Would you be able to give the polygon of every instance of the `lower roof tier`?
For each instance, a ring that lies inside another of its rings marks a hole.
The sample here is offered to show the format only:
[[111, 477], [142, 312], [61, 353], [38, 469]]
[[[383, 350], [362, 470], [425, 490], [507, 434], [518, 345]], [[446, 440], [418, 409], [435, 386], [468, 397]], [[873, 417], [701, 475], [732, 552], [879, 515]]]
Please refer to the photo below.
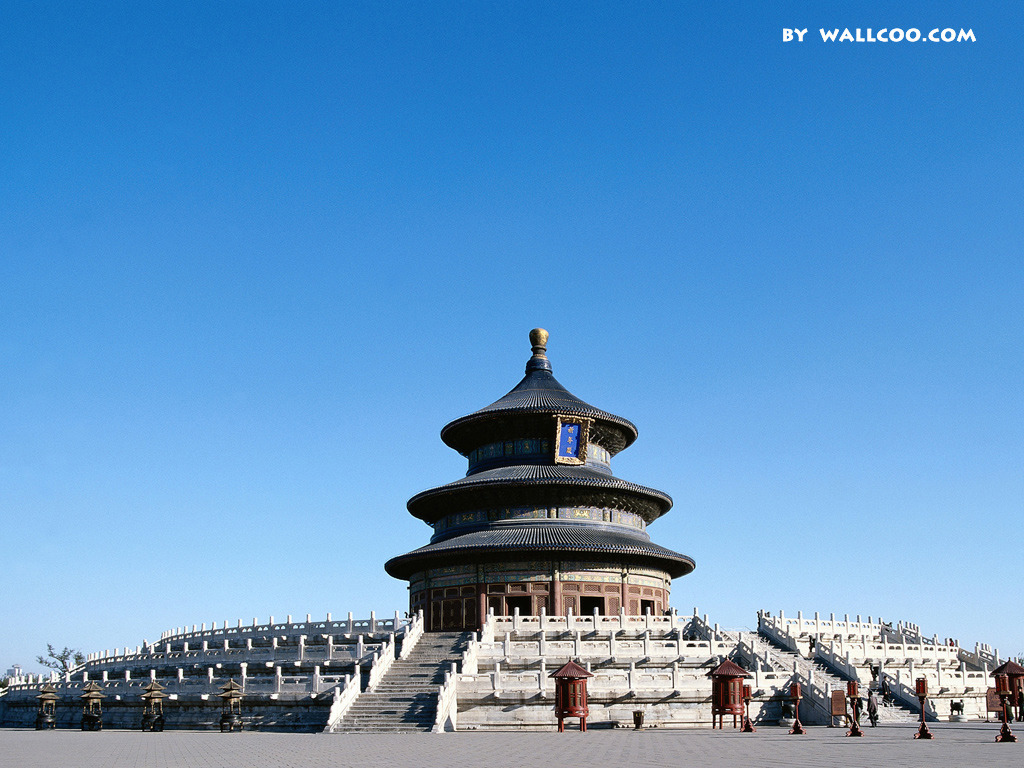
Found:
[[490, 561], [528, 556], [544, 559], [593, 559], [635, 563], [664, 570], [674, 578], [688, 574], [695, 569], [694, 559], [653, 543], [643, 534], [614, 531], [604, 527], [581, 525], [518, 524], [491, 528], [461, 535], [428, 545], [391, 559], [383, 567], [394, 578], [407, 579], [417, 572], [430, 568], [459, 563]]

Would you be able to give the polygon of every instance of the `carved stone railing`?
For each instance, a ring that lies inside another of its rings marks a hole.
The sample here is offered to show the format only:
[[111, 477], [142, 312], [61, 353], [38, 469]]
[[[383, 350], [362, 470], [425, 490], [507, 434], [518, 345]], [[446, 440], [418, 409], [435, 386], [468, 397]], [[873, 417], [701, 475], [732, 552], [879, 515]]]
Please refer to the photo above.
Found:
[[406, 625], [402, 641], [402, 648], [398, 658], [404, 659], [408, 657], [424, 634], [425, 624], [423, 611], [419, 610], [408, 625]]
[[642, 631], [649, 630], [665, 632], [673, 631], [678, 625], [678, 617], [674, 612], [669, 615], [627, 615], [624, 608], [616, 615], [604, 615], [596, 614], [585, 616], [579, 616], [571, 614], [564, 616], [549, 616], [543, 612], [538, 616], [519, 614], [518, 609], [512, 616], [498, 616], [489, 612], [481, 634], [484, 639], [497, 633], [507, 634], [511, 632], [523, 633], [542, 632], [580, 632]]
[[371, 691], [375, 690], [384, 676], [390, 669], [397, 657], [395, 639], [393, 635], [383, 645], [380, 650], [374, 656], [370, 669], [367, 690]]
[[325, 733], [333, 732], [338, 726], [360, 694], [361, 682], [358, 668], [354, 676], [346, 676], [344, 686], [334, 687], [334, 696], [329, 713], [327, 724], [324, 729]]
[[451, 732], [457, 730], [457, 715], [458, 709], [457, 700], [459, 675], [456, 664], [452, 662], [450, 670], [445, 673], [445, 682], [439, 687], [436, 715], [432, 731], [436, 733]]
[[249, 625], [243, 625], [242, 620], [238, 620], [236, 626], [228, 626], [226, 620], [218, 630], [216, 621], [207, 629], [205, 624], [193, 625], [191, 630], [181, 627], [161, 633], [160, 643], [188, 640], [210, 640], [261, 635], [285, 635], [346, 634], [386, 632], [398, 632], [410, 619], [402, 619], [397, 610], [393, 618], [377, 619], [375, 612], [371, 612], [369, 619], [354, 619], [351, 612], [346, 620], [333, 620], [330, 613], [324, 621], [313, 621], [308, 613], [305, 622], [293, 622], [290, 614], [284, 623], [275, 623], [272, 616], [267, 623], [261, 623], [256, 619]]

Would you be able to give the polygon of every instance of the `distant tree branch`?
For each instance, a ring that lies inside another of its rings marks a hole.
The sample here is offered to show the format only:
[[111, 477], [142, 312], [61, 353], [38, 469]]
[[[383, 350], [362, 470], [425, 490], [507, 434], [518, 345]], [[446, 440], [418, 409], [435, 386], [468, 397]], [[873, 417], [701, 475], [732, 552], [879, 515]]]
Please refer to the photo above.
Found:
[[80, 651], [66, 647], [60, 652], [56, 651], [53, 645], [48, 643], [46, 656], [37, 656], [36, 661], [43, 666], [56, 671], [61, 674], [65, 674], [75, 667], [84, 663], [86, 659], [84, 655]]

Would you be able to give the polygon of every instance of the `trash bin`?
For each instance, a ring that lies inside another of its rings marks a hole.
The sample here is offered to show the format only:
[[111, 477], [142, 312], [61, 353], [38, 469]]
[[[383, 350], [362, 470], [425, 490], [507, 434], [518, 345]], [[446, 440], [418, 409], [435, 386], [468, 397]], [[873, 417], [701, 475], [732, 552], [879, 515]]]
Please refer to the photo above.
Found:
[[644, 718], [644, 712], [641, 710], [634, 710], [633, 713], [633, 720], [635, 729], [639, 730], [643, 728]]

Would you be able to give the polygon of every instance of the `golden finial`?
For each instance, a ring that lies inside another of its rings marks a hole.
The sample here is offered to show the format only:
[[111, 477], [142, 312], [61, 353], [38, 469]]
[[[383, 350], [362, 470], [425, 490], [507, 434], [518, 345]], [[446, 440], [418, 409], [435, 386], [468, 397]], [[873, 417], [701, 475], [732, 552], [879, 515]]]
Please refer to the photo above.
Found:
[[543, 328], [536, 328], [531, 330], [529, 335], [532, 347], [533, 355], [539, 357], [546, 357], [546, 345], [550, 334]]

